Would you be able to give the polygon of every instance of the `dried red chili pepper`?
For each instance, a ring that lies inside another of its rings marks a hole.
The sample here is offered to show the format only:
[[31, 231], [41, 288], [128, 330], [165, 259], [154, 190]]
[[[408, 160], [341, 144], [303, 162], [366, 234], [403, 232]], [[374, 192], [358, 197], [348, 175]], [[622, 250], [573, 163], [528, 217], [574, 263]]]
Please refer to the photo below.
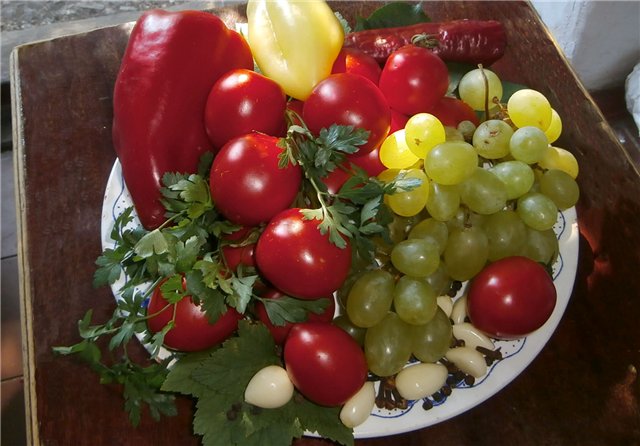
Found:
[[209, 90], [221, 75], [235, 68], [253, 69], [253, 60], [249, 47], [240, 34], [230, 29], [215, 15], [201, 11], [170, 12], [152, 9], [142, 15], [132, 30], [115, 85], [113, 102], [114, 116], [112, 131], [114, 147], [120, 161], [125, 181], [142, 224], [147, 229], [156, 228], [165, 221], [165, 210], [159, 200], [162, 175], [167, 172], [195, 173], [201, 156], [205, 151], [215, 151], [205, 131], [204, 112]]
[[383, 64], [391, 53], [403, 46], [414, 42], [414, 36], [421, 36], [421, 40], [436, 54], [445, 61], [489, 65], [499, 59], [504, 53], [507, 41], [504, 27], [500, 22], [492, 20], [488, 21], [463, 19], [440, 23], [428, 22], [399, 27], [374, 29], [352, 32], [345, 37], [345, 47], [355, 47], [375, 58], [379, 63]]

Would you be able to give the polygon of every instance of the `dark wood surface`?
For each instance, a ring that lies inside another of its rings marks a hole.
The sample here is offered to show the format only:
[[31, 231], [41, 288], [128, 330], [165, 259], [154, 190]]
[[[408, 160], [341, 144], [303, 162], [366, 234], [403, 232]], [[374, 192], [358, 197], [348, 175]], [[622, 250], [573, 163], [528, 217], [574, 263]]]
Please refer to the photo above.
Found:
[[[558, 145], [571, 151], [579, 161], [581, 196], [577, 209], [580, 232], [580, 255], [575, 286], [566, 313], [551, 340], [529, 367], [502, 391], [477, 407], [446, 422], [407, 434], [357, 441], [359, 445], [405, 444], [487, 445], [502, 444], [539, 445], [621, 445], [640, 444], [640, 385], [636, 374], [640, 364], [640, 227], [640, 178], [635, 158], [621, 146], [598, 108], [576, 78], [529, 4], [516, 2], [425, 2], [425, 10], [435, 21], [464, 17], [501, 20], [507, 28], [509, 45], [504, 58], [494, 67], [505, 80], [523, 83], [544, 93], [563, 117], [564, 131]], [[50, 347], [77, 342], [76, 321], [92, 306], [98, 319], [104, 320], [114, 309], [110, 290], [92, 288], [93, 262], [100, 252], [99, 229], [104, 188], [115, 157], [110, 138], [112, 89], [130, 27], [120, 26], [19, 47], [13, 55], [12, 78], [18, 217], [20, 279], [23, 310], [28, 427], [33, 444], [52, 445], [198, 445], [191, 431], [192, 403], [186, 399], [179, 399], [179, 415], [157, 423], [145, 417], [137, 430], [129, 425], [118, 387], [99, 385], [95, 373], [72, 359], [53, 357]], [[336, 4], [348, 19], [374, 8], [374, 3]], [[229, 23], [244, 12], [242, 6], [234, 10], [217, 10]], [[326, 445], [325, 440], [301, 439], [297, 445]]]

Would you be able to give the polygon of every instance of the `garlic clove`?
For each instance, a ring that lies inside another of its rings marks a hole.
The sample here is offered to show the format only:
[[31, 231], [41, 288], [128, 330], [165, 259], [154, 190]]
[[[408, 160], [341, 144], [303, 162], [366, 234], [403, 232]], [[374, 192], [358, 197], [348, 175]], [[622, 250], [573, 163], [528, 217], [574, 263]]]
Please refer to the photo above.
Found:
[[340, 413], [340, 419], [345, 426], [352, 428], [362, 424], [369, 416], [375, 404], [375, 391], [373, 382], [367, 381], [358, 392], [349, 399], [343, 406]]
[[476, 378], [479, 378], [483, 376], [487, 373], [487, 368], [486, 361], [483, 355], [475, 349], [466, 346], [464, 347], [456, 347], [451, 349], [445, 354], [445, 358], [450, 361], [455, 365], [463, 372]]
[[270, 365], [258, 371], [250, 380], [245, 391], [244, 399], [248, 403], [262, 408], [269, 409], [277, 408], [286, 404], [293, 397], [294, 387], [285, 369], [276, 365]]
[[396, 388], [402, 397], [408, 400], [415, 400], [427, 397], [438, 391], [445, 385], [448, 375], [448, 371], [445, 365], [434, 363], [420, 363], [420, 364], [409, 366], [400, 371], [397, 375], [395, 381]]
[[490, 350], [494, 350], [495, 346], [492, 340], [470, 323], [466, 322], [454, 324], [452, 330], [453, 335], [456, 339], [464, 341], [466, 347], [469, 347], [474, 349], [479, 346]]

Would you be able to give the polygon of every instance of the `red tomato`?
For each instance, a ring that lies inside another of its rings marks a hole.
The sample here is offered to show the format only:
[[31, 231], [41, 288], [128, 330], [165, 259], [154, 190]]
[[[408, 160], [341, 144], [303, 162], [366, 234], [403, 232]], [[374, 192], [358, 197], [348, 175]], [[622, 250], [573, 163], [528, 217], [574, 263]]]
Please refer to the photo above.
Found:
[[348, 274], [351, 262], [351, 247], [348, 240], [346, 248], [340, 248], [331, 243], [328, 234], [321, 234], [318, 228], [319, 220], [305, 220], [300, 208], [291, 208], [281, 212], [272, 219], [259, 237], [255, 252], [256, 265], [262, 276], [276, 288], [288, 295], [304, 299], [315, 299], [333, 294], [341, 286]]
[[285, 367], [294, 386], [308, 399], [323, 406], [335, 406], [343, 404], [364, 385], [368, 371], [365, 357], [363, 351], [352, 337], [340, 328], [332, 324], [313, 322], [307, 322], [294, 325], [285, 341], [284, 350], [284, 357]]
[[302, 124], [301, 120], [303, 115], [303, 110], [304, 102], [299, 100], [293, 99], [292, 99], [288, 101], [287, 105], [287, 109], [292, 111], [296, 113], [300, 119], [299, 119], [294, 118], [292, 123], [297, 125], [301, 125]]
[[350, 125], [370, 131], [368, 142], [359, 147], [358, 153], [365, 153], [370, 151], [381, 144], [389, 131], [391, 119], [391, 113], [388, 105], [383, 95], [374, 83], [358, 75], [347, 73], [331, 74], [316, 85], [303, 105], [303, 118], [311, 132], [317, 135], [322, 128], [328, 128], [333, 124]]
[[[190, 352], [203, 350], [219, 344], [228, 338], [237, 330], [238, 322], [243, 316], [234, 309], [229, 307], [225, 313], [213, 324], [209, 322], [205, 312], [187, 296], [183, 298], [177, 303], [167, 307], [168, 303], [162, 294], [158, 285], [153, 293], [147, 309], [149, 315], [159, 313], [147, 321], [149, 330], [153, 333], [161, 331], [171, 320], [175, 312], [175, 326], [168, 331], [164, 339], [164, 345], [169, 348], [180, 351]], [[183, 286], [187, 286], [184, 279]]]
[[444, 126], [456, 127], [461, 122], [467, 120], [473, 122], [476, 126], [479, 125], [479, 120], [477, 115], [473, 109], [467, 104], [458, 98], [443, 96], [428, 113], [430, 113], [438, 118]]
[[380, 76], [379, 86], [387, 100], [390, 107], [406, 115], [413, 115], [421, 112], [425, 112], [433, 107], [439, 99], [443, 97], [447, 91], [449, 82], [448, 70], [444, 62], [429, 50], [425, 48], [412, 45], [406, 45], [392, 53], [387, 60]]
[[513, 256], [498, 260], [488, 265], [471, 281], [467, 296], [467, 309], [470, 320], [477, 328], [493, 337], [501, 339], [511, 339], [523, 337], [538, 329], [547, 321], [554, 309], [556, 302], [556, 290], [552, 279], [543, 266], [527, 257]]
[[215, 157], [210, 174], [211, 195], [217, 208], [229, 221], [246, 226], [255, 226], [268, 221], [279, 212], [289, 207], [296, 197], [302, 181], [302, 172], [299, 165], [289, 165], [285, 168], [280, 168], [278, 157], [282, 150], [277, 146], [278, 138], [258, 133], [252, 133], [229, 141]]
[[409, 118], [410, 117], [406, 115], [392, 109], [391, 112], [392, 119], [391, 120], [391, 126], [389, 134], [391, 134], [398, 130], [404, 129], [405, 126]]
[[380, 66], [376, 60], [359, 49], [353, 48], [343, 48], [338, 55], [332, 68], [332, 74], [341, 73], [349, 73], [362, 75], [372, 81], [373, 83], [377, 84], [380, 76], [381, 70]]
[[250, 243], [250, 244], [238, 246], [232, 246], [228, 245], [221, 248], [221, 252], [225, 260], [225, 264], [230, 271], [236, 271], [239, 266], [242, 265], [246, 267], [250, 267], [255, 266], [254, 257], [255, 243]]
[[[262, 302], [258, 301], [255, 308], [258, 318], [266, 325], [273, 337], [276, 343], [282, 345], [291, 329], [297, 323], [292, 323], [288, 322], [283, 325], [274, 325], [271, 321], [267, 313], [265, 306]], [[325, 297], [329, 300], [329, 304], [323, 313], [318, 314], [310, 311], [307, 315], [307, 321], [320, 322], [328, 323], [332, 321], [335, 311], [335, 301], [332, 295]], [[275, 289], [270, 289], [262, 295], [263, 298], [272, 299], [279, 299], [287, 295]]]
[[230, 71], [217, 80], [210, 91], [206, 104], [205, 115], [205, 125], [208, 136], [215, 147], [219, 148], [232, 139], [254, 131], [274, 136], [282, 136], [286, 129], [285, 119], [286, 95], [280, 86], [272, 80], [256, 72], [245, 69], [238, 69]]
[[333, 194], [337, 194], [343, 185], [351, 176], [351, 174], [348, 170], [348, 164], [347, 162], [344, 169], [339, 166], [337, 167], [325, 177], [321, 178], [323, 182], [327, 187], [329, 193]]
[[357, 153], [346, 156], [347, 161], [356, 165], [366, 171], [370, 177], [376, 177], [383, 171], [387, 169], [381, 162], [379, 156], [379, 147], [378, 147], [368, 153], [364, 154]]

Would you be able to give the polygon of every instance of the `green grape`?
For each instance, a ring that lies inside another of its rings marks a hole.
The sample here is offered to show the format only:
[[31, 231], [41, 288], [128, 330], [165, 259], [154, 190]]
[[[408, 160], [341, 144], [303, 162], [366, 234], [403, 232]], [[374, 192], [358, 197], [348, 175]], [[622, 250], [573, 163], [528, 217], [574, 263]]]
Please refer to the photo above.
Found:
[[422, 181], [421, 185], [411, 190], [404, 192], [397, 192], [391, 195], [386, 196], [386, 202], [393, 211], [400, 216], [409, 217], [417, 215], [424, 209], [428, 199], [429, 189], [429, 181], [426, 175], [422, 169], [408, 169], [404, 178], [416, 178]]
[[389, 169], [404, 169], [413, 166], [419, 159], [409, 148], [406, 142], [404, 129], [400, 129], [388, 136], [383, 142], [379, 150], [379, 157], [382, 164]]
[[531, 166], [521, 161], [514, 160], [510, 161], [505, 161], [495, 165], [489, 170], [493, 173], [505, 184], [506, 191], [508, 200], [515, 199], [529, 192], [535, 181], [535, 176]]
[[447, 185], [454, 185], [460, 183], [472, 175], [478, 165], [478, 158], [473, 146], [465, 142], [453, 141], [441, 143], [428, 152], [425, 158], [424, 168], [428, 176], [434, 181], [440, 184]]
[[408, 235], [409, 239], [417, 238], [417, 239], [430, 237], [432, 239], [438, 244], [439, 249], [439, 253], [443, 253], [448, 237], [448, 229], [446, 224], [433, 218], [427, 218], [413, 226]]
[[434, 316], [438, 307], [437, 304], [437, 297], [434, 291], [425, 281], [407, 276], [402, 276], [396, 284], [394, 291], [393, 305], [398, 316], [404, 321], [412, 325], [420, 325], [429, 322]]
[[548, 127], [545, 131], [545, 135], [546, 135], [549, 143], [552, 143], [558, 139], [561, 134], [562, 130], [562, 122], [560, 117], [556, 110], [552, 109], [552, 114], [551, 121]]
[[460, 186], [460, 191], [461, 201], [469, 207], [475, 213], [486, 215], [493, 214], [506, 206], [507, 197], [506, 186], [495, 174], [488, 170], [478, 167], [472, 176], [463, 182]]
[[437, 297], [448, 293], [452, 285], [452, 281], [446, 269], [444, 262], [441, 262], [435, 272], [424, 278], [422, 280], [429, 284], [434, 291]]
[[346, 306], [346, 311], [349, 318], [357, 327], [370, 327], [376, 324], [382, 320], [391, 307], [395, 282], [394, 278], [389, 272], [382, 270], [373, 270], [365, 273], [358, 278], [352, 286], [348, 295]]
[[554, 202], [546, 196], [537, 192], [532, 192], [520, 197], [517, 201], [517, 206], [516, 211], [524, 223], [530, 227], [537, 230], [542, 231], [552, 228], [557, 219], [558, 209]]
[[527, 228], [515, 211], [509, 210], [503, 210], [486, 217], [483, 228], [488, 239], [489, 244], [488, 261], [493, 261], [510, 256], [521, 255], [523, 251], [527, 238]]
[[333, 319], [332, 323], [342, 329], [350, 335], [360, 346], [364, 346], [364, 340], [366, 333], [367, 329], [362, 327], [357, 326], [351, 322], [346, 314], [343, 314]]
[[349, 293], [354, 284], [365, 272], [364, 270], [356, 271], [351, 270], [347, 277], [341, 286], [336, 292], [337, 302], [340, 307], [346, 309], [347, 302]]
[[472, 226], [467, 228], [459, 229], [455, 229], [450, 232], [448, 242], [444, 254], [444, 260], [447, 270], [452, 278], [459, 281], [465, 281], [470, 279], [480, 272], [487, 262], [489, 249], [487, 237], [481, 228]]
[[451, 219], [458, 209], [460, 204], [460, 196], [457, 185], [443, 185], [430, 181], [430, 190], [426, 205], [426, 209], [428, 212], [434, 219], [445, 222]]
[[446, 140], [446, 133], [443, 125], [438, 118], [428, 113], [419, 113], [409, 118], [404, 127], [406, 143], [413, 154], [420, 158], [424, 158], [427, 152], [437, 145]]
[[443, 310], [437, 307], [436, 314], [427, 324], [411, 326], [411, 343], [413, 355], [419, 360], [423, 362], [433, 363], [439, 360], [443, 357], [450, 347], [452, 339], [452, 323]]
[[465, 141], [464, 135], [456, 128], [448, 126], [445, 126], [446, 141]]
[[514, 131], [510, 125], [503, 121], [494, 119], [485, 121], [480, 124], [473, 135], [472, 143], [479, 156], [488, 159], [498, 159], [507, 156], [510, 152], [509, 143]]
[[410, 357], [412, 352], [411, 333], [411, 325], [401, 320], [397, 313], [389, 312], [379, 323], [368, 329], [365, 337], [364, 350], [369, 370], [373, 373], [381, 377], [391, 376], [400, 371], [406, 364]]
[[486, 216], [471, 211], [465, 207], [460, 207], [452, 218], [446, 222], [449, 229], [449, 235], [455, 229], [462, 229], [466, 227], [473, 226], [481, 228], [486, 217]]
[[484, 68], [482, 69], [478, 68], [468, 72], [459, 80], [458, 91], [460, 99], [476, 110], [484, 110], [492, 107], [494, 97], [499, 101], [502, 99], [503, 89], [502, 84], [498, 76], [493, 72]]
[[539, 180], [540, 192], [551, 199], [560, 210], [564, 210], [574, 206], [577, 202], [579, 198], [579, 187], [575, 180], [568, 174], [562, 170], [552, 169], [546, 171]]
[[548, 143], [547, 138], [543, 131], [535, 127], [528, 126], [520, 128], [514, 132], [509, 143], [510, 152], [514, 159], [530, 164], [536, 163], [542, 158], [548, 147]]
[[465, 120], [458, 123], [457, 130], [462, 134], [465, 141], [471, 141], [476, 130], [476, 126], [472, 121]]
[[527, 238], [523, 250], [523, 255], [537, 262], [544, 264], [551, 264], [555, 259], [559, 252], [559, 243], [556, 235], [552, 228], [544, 231], [539, 231], [531, 228], [527, 228]]
[[507, 111], [512, 122], [518, 127], [534, 126], [543, 131], [549, 127], [552, 117], [551, 105], [544, 95], [537, 91], [530, 89], [522, 89], [515, 92], [509, 99], [507, 105]]
[[579, 166], [577, 161], [573, 154], [565, 149], [552, 146], [549, 146], [547, 150], [543, 154], [542, 158], [538, 162], [539, 166], [545, 169], [556, 169], [561, 170], [570, 175], [573, 179], [577, 178], [579, 171]]
[[391, 261], [393, 266], [402, 273], [414, 277], [425, 277], [433, 273], [437, 268], [440, 261], [440, 256], [439, 247], [436, 241], [430, 238], [422, 239], [408, 239], [395, 245], [391, 253]]

